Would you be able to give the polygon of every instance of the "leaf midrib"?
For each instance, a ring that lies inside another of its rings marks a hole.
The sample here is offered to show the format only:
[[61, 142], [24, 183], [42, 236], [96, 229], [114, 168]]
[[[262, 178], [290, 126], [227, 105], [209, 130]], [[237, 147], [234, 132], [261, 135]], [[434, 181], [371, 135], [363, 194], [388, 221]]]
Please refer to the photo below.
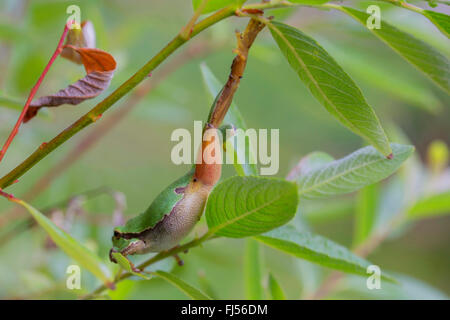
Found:
[[328, 99], [327, 95], [323, 91], [304, 62], [298, 54], [295, 49], [287, 39], [278, 28], [271, 23], [269, 23], [269, 27], [275, 31], [286, 44], [292, 52], [307, 74], [311, 81], [320, 93], [338, 115], [346, 121], [354, 131], [364, 137], [370, 141], [372, 139], [362, 132], [340, 112], [334, 103]]
[[264, 208], [281, 199], [284, 194], [281, 194], [276, 197], [270, 201], [245, 213], [225, 222], [224, 224], [218, 225], [210, 230], [211, 233], [215, 233], [232, 224]]
[[[329, 183], [329, 182], [339, 178], [344, 175], [350, 173], [350, 172], [358, 170], [366, 166], [371, 165], [377, 162], [385, 160], [384, 158], [381, 158], [368, 162], [365, 163], [356, 167], [353, 167], [349, 169], [345, 170], [338, 174], [317, 184], [312, 186], [305, 189], [300, 189], [299, 187], [299, 195], [306, 193], [311, 191], [311, 189], [316, 189], [323, 185], [324, 184]], [[326, 169], [332, 165], [328, 165], [327, 168], [323, 168], [316, 171], [321, 171]], [[395, 155], [398, 156], [399, 154]]]

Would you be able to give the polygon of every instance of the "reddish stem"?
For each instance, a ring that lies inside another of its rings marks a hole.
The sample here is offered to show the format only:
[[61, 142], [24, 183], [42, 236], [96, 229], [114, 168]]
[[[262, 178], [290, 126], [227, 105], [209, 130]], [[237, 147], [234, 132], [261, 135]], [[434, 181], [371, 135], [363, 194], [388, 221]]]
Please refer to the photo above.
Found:
[[4, 192], [0, 187], [0, 196], [2, 196], [11, 201], [17, 201], [18, 199], [16, 198], [11, 194]]
[[15, 125], [3, 147], [0, 151], [0, 161], [2, 160], [5, 154], [13, 140], [17, 134], [19, 130], [19, 128], [23, 121], [25, 114], [26, 114], [30, 104], [39, 88], [47, 73], [57, 57], [61, 53], [64, 42], [66, 37], [69, 30], [68, 24], [66, 24], [63, 32], [57, 47], [44, 70], [38, 80], [30, 92], [29, 96], [19, 117]]

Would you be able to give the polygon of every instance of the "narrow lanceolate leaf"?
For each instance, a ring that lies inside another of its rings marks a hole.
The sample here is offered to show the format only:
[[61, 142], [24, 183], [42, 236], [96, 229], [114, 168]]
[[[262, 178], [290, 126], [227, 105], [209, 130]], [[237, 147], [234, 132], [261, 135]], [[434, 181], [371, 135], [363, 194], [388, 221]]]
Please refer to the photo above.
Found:
[[278, 282], [275, 278], [271, 273], [269, 273], [268, 286], [268, 290], [270, 294], [272, 300], [286, 300], [286, 297], [281, 287]]
[[[421, 71], [449, 94], [450, 92], [450, 64], [448, 58], [426, 43], [405, 32], [398, 29], [383, 20], [380, 29], [370, 29], [370, 31], [388, 45], [401, 56]], [[337, 9], [349, 15], [365, 26], [369, 15], [365, 13], [352, 8], [335, 5], [326, 5]]]
[[368, 237], [372, 231], [374, 224], [376, 220], [376, 216], [378, 200], [378, 184], [373, 184], [365, 187], [360, 190], [358, 196], [357, 201], [357, 205], [355, 213], [354, 241], [354, 245], [358, 245], [364, 242]]
[[[248, 0], [207, 0], [207, 2], [203, 10], [202, 11], [203, 14], [215, 11], [224, 8], [228, 6], [233, 5], [237, 8], [239, 8], [242, 4], [246, 2]], [[192, 4], [195, 11], [201, 5], [204, 0], [192, 0]]]
[[300, 232], [292, 226], [284, 226], [254, 238], [271, 247], [299, 258], [304, 259], [329, 268], [345, 272], [366, 276], [366, 269], [371, 263], [362, 258], [358, 257], [346, 248], [324, 237], [304, 231]]
[[[226, 152], [229, 152], [233, 154], [234, 161], [233, 163], [237, 173], [242, 176], [247, 175], [258, 175], [258, 169], [256, 163], [256, 158], [253, 151], [253, 146], [250, 145], [249, 138], [245, 136], [245, 132], [247, 129], [245, 122], [236, 104], [233, 101], [225, 117], [224, 123], [232, 125], [235, 129], [234, 136], [227, 140], [225, 143]], [[212, 102], [221, 90], [222, 85], [207, 66], [206, 64], [202, 64], [201, 69], [202, 75], [208, 90]], [[237, 143], [242, 139], [243, 143]]]
[[302, 158], [299, 162], [289, 173], [286, 179], [289, 180], [294, 180], [298, 179], [301, 175], [305, 175], [308, 172], [312, 170], [316, 170], [320, 168], [333, 161], [334, 159], [332, 156], [326, 153], [317, 151], [308, 154]]
[[400, 166], [414, 151], [414, 147], [409, 145], [391, 144], [393, 152], [393, 159], [388, 159], [379, 154], [373, 147], [369, 146], [361, 149], [339, 160], [334, 161], [316, 170], [311, 170], [305, 175], [300, 176], [297, 180], [300, 197], [307, 198], [319, 198], [328, 197], [334, 195], [347, 193], [355, 191], [365, 186], [381, 180], [387, 177], [397, 170]]
[[292, 3], [296, 3], [310, 5], [317, 5], [326, 3], [330, 1], [331, 0], [287, 0]]
[[246, 300], [261, 300], [263, 299], [262, 276], [261, 268], [262, 266], [260, 247], [259, 243], [250, 237], [246, 242], [245, 252], [244, 259], [244, 270], [245, 282]]
[[109, 87], [112, 78], [116, 67], [116, 63], [113, 57], [108, 53], [98, 49], [70, 47], [79, 54], [84, 65], [87, 75], [83, 78], [63, 89], [59, 91], [55, 94], [41, 97], [32, 101], [28, 110], [24, 118], [24, 122], [27, 122], [36, 116], [39, 110], [43, 107], [57, 107], [64, 104], [76, 105], [86, 100], [91, 99], [96, 97]]
[[170, 273], [168, 273], [164, 271], [157, 271], [152, 273], [154, 274], [165, 280], [177, 288], [188, 296], [194, 300], [213, 300], [208, 296], [202, 292], [198, 289], [194, 287], [177, 277]]
[[26, 208], [36, 221], [47, 233], [56, 245], [61, 248], [64, 252], [82, 266], [88, 270], [108, 286], [110, 286], [112, 282], [110, 271], [103, 263], [99, 257], [93, 253], [63, 230], [57, 226], [49, 219], [33, 207], [26, 203], [20, 200], [16, 200], [16, 202]]
[[222, 236], [237, 238], [256, 235], [276, 228], [286, 223], [294, 217], [297, 208], [298, 196], [296, 184], [281, 179], [254, 177], [245, 177], [235, 176], [224, 181], [216, 186], [213, 190], [208, 199], [205, 212], [207, 223], [211, 233]]
[[407, 212], [408, 216], [415, 219], [422, 218], [429, 218], [446, 214], [450, 214], [450, 191], [437, 194], [418, 200]]
[[445, 35], [446, 35], [448, 39], [450, 36], [450, 16], [446, 14], [434, 11], [427, 10], [423, 10], [422, 13], [425, 16], [434, 24], [435, 24], [438, 29]]
[[312, 93], [327, 110], [348, 128], [365, 139], [383, 154], [388, 157], [392, 152], [385, 133], [374, 111], [368, 104], [361, 91], [353, 81], [328, 53], [313, 39], [302, 32], [294, 28], [279, 22], [272, 22], [268, 24], [273, 37], [291, 66], [296, 72]]
[[149, 280], [151, 277], [139, 272], [136, 272], [131, 262], [120, 253], [118, 252], [112, 252], [111, 255], [124, 270], [134, 275], [138, 276], [147, 280]]

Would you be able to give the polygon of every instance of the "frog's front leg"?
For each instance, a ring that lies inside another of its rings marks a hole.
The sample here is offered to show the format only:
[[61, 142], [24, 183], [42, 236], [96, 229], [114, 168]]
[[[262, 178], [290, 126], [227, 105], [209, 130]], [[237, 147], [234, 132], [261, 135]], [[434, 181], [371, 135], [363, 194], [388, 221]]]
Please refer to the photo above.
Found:
[[117, 252], [121, 253], [128, 261], [134, 272], [138, 272], [142, 271], [136, 268], [135, 268], [133, 263], [129, 260], [127, 256], [130, 255], [141, 252], [145, 247], [145, 243], [143, 240], [137, 239], [128, 244], [128, 245], [121, 250], [117, 250], [114, 248], [111, 249], [109, 255], [111, 261], [117, 264], [117, 260], [113, 257], [112, 253]]
[[128, 255], [133, 255], [140, 252], [145, 249], [146, 245], [144, 241], [139, 239], [132, 241], [130, 244], [120, 251], [121, 254], [126, 257]]

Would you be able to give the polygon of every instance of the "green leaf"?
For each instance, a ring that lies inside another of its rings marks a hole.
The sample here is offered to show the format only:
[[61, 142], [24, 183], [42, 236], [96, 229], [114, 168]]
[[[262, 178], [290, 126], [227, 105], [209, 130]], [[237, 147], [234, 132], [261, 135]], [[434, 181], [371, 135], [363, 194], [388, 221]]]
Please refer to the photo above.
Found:
[[349, 193], [357, 190], [365, 186], [381, 180], [387, 177], [397, 170], [400, 166], [414, 151], [414, 147], [409, 145], [391, 144], [393, 151], [393, 159], [388, 159], [379, 154], [374, 148], [370, 146], [360, 149], [353, 153], [339, 160], [334, 161], [321, 168], [311, 171], [297, 179], [300, 197], [307, 198], [321, 198], [339, 194]]
[[437, 194], [418, 200], [407, 212], [408, 217], [416, 219], [419, 218], [424, 218], [433, 217], [446, 214], [450, 214], [450, 191]]
[[296, 3], [310, 5], [318, 5], [326, 3], [330, 1], [331, 0], [287, 0], [292, 3]]
[[365, 240], [366, 240], [372, 231], [376, 218], [377, 207], [378, 199], [378, 184], [371, 184], [361, 189], [358, 195], [355, 219], [354, 244], [357, 245], [361, 244]]
[[450, 36], [450, 16], [446, 14], [434, 11], [426, 10], [422, 10], [422, 14], [426, 17], [434, 24], [435, 24], [438, 29], [445, 35], [446, 35], [448, 39]]
[[385, 133], [374, 111], [367, 103], [361, 91], [353, 81], [328, 53], [314, 40], [299, 30], [279, 22], [272, 22], [268, 24], [273, 37], [289, 63], [319, 102], [323, 104], [327, 110], [348, 128], [365, 139], [383, 154], [387, 156], [392, 152]]
[[281, 287], [275, 278], [270, 272], [269, 274], [268, 283], [268, 287], [270, 294], [272, 300], [286, 300], [286, 297]]
[[57, 226], [48, 218], [33, 207], [21, 200], [16, 200], [16, 202], [26, 208], [36, 221], [47, 233], [57, 246], [61, 248], [65, 253], [80, 264], [80, 265], [88, 270], [108, 286], [111, 286], [112, 282], [111, 274], [108, 268], [103, 263], [100, 258], [89, 250], [66, 232]]
[[[431, 113], [436, 113], [441, 110], [442, 104], [435, 92], [434, 88], [421, 79], [413, 79], [409, 73], [405, 73], [400, 70], [395, 62], [389, 61], [383, 57], [377, 56], [378, 52], [371, 53], [354, 48], [350, 51], [345, 43], [339, 44], [321, 41], [324, 46], [328, 51], [342, 66], [350, 75], [356, 79], [384, 92], [379, 94], [387, 94], [401, 101], [407, 102], [411, 106], [419, 107]], [[399, 72], [392, 73], [393, 67]]]
[[[370, 31], [388, 45], [401, 56], [421, 71], [438, 85], [450, 94], [450, 65], [447, 58], [428, 44], [407, 33], [402, 31], [391, 25], [383, 20], [380, 29], [370, 29]], [[365, 13], [352, 8], [335, 5], [326, 5], [346, 13], [365, 26], [369, 15]]]
[[193, 287], [179, 278], [170, 273], [168, 273], [164, 271], [155, 271], [157, 272], [152, 272], [156, 275], [165, 280], [177, 288], [188, 296], [194, 300], [212, 300], [211, 298], [202, 292], [198, 289]]
[[263, 290], [261, 281], [262, 277], [261, 267], [262, 265], [260, 248], [258, 242], [253, 239], [247, 239], [246, 243], [244, 261], [244, 272], [246, 295], [246, 300], [263, 300]]
[[[245, 131], [247, 127], [243, 118], [238, 108], [233, 101], [224, 119], [224, 123], [233, 125], [235, 129], [243, 129], [241, 130], [237, 130], [235, 136], [228, 140], [225, 145], [227, 152], [231, 150], [234, 154], [234, 166], [237, 173], [242, 176], [249, 175], [258, 175], [258, 169], [256, 163], [256, 158], [252, 152], [253, 148], [250, 144], [249, 138], [245, 136]], [[223, 87], [205, 63], [201, 65], [201, 70], [204, 81], [210, 94], [210, 100], [213, 101]], [[240, 138], [245, 139], [245, 145], [244, 149], [238, 147], [243, 145], [238, 143]]]
[[144, 274], [143, 273], [135, 272], [132, 265], [131, 266], [131, 262], [120, 253], [118, 252], [113, 252], [112, 255], [114, 259], [116, 259], [117, 262], [123, 269], [132, 274], [138, 276], [147, 280], [151, 279], [151, 277]]
[[[230, 5], [235, 5], [236, 9], [241, 7], [243, 3], [244, 3], [248, 0], [208, 0], [203, 10], [202, 9], [202, 14], [208, 13], [221, 9]], [[192, 0], [193, 9], [196, 10], [201, 4], [203, 0]]]
[[298, 179], [302, 175], [303, 175], [312, 170], [316, 170], [320, 168], [333, 161], [335, 159], [330, 155], [323, 152], [316, 151], [308, 154], [300, 160], [296, 167], [291, 170], [287, 177], [287, 180], [294, 180]]
[[211, 233], [221, 236], [237, 238], [256, 235], [276, 228], [286, 223], [293, 218], [296, 212], [298, 200], [298, 196], [296, 184], [284, 180], [272, 178], [252, 177], [254, 176], [246, 177], [235, 176], [224, 181], [216, 186], [213, 190], [208, 199], [205, 212], [207, 223]]
[[[358, 257], [346, 248], [326, 238], [305, 231], [299, 232], [292, 226], [288, 225], [274, 230], [260, 236], [254, 238], [271, 247], [299, 258], [307, 260], [325, 267], [349, 273], [367, 276], [366, 269], [371, 263], [362, 258]], [[381, 276], [387, 280], [391, 278], [385, 276]]]

